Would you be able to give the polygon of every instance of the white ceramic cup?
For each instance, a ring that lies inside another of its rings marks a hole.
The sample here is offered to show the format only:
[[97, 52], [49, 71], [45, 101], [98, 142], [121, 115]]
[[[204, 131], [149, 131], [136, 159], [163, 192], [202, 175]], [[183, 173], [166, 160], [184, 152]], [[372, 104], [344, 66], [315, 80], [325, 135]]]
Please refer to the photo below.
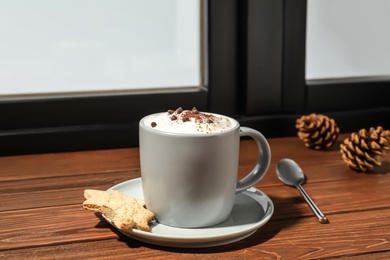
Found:
[[[145, 118], [141, 119], [139, 126], [139, 140], [142, 184], [145, 203], [147, 208], [153, 212], [157, 221], [165, 225], [186, 228], [197, 228], [211, 226], [221, 223], [229, 217], [232, 210], [235, 198], [235, 194], [243, 191], [255, 185], [266, 173], [270, 165], [271, 153], [269, 145], [265, 137], [259, 132], [251, 128], [241, 127], [237, 121], [229, 117], [223, 116], [227, 118], [233, 123], [233, 127], [222, 132], [207, 134], [199, 134], [177, 133], [155, 129], [144, 123]], [[254, 139], [258, 145], [259, 153], [257, 162], [251, 173], [237, 182], [240, 136], [248, 136]]]

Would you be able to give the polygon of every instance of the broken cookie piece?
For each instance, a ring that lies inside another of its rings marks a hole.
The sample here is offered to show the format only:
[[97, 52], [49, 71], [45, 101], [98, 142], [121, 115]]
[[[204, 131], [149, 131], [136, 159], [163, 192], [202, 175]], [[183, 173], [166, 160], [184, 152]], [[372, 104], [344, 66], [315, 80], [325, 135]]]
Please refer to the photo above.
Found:
[[137, 199], [126, 195], [121, 192], [114, 190], [103, 191], [88, 189], [84, 191], [84, 196], [87, 200], [83, 202], [83, 207], [86, 209], [95, 211], [105, 215], [119, 230], [126, 230], [134, 228], [145, 231], [149, 231], [150, 228], [148, 222], [154, 218], [154, 213], [148, 210], [144, 207], [145, 205], [143, 200]]

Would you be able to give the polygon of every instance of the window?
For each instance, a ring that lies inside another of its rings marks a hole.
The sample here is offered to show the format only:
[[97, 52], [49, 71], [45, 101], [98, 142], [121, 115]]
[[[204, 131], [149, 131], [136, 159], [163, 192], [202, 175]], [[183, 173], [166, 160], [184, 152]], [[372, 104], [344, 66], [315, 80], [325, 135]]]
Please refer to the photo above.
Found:
[[307, 0], [290, 1], [284, 0], [246, 0], [242, 1], [230, 0], [202, 0], [204, 15], [203, 25], [207, 32], [205, 52], [207, 57], [204, 61], [205, 75], [205, 87], [198, 88], [159, 90], [152, 92], [147, 91], [102, 93], [94, 94], [37, 96], [0, 98], [0, 140], [0, 154], [12, 154], [126, 147], [138, 145], [138, 121], [147, 114], [181, 106], [186, 107], [196, 106], [201, 110], [225, 114], [237, 118], [241, 124], [260, 130], [266, 137], [296, 135], [295, 120], [303, 114], [314, 112], [327, 114], [335, 119], [342, 132], [355, 131], [363, 127], [381, 125], [385, 128], [390, 128], [390, 109], [388, 99], [390, 92], [389, 80], [360, 79], [352, 80], [348, 78], [328, 79], [306, 79], [306, 36], [307, 22]]
[[308, 0], [307, 21], [307, 35], [306, 40], [307, 44], [306, 75], [306, 79], [342, 78], [363, 77], [386, 77], [390, 78], [390, 52], [387, 50], [390, 45], [390, 35], [386, 33], [390, 19], [388, 13], [390, 10], [390, 2], [386, 0], [369, 1], [365, 0], [334, 0], [322, 1]]
[[[346, 0], [338, 1], [301, 0], [291, 2], [285, 0], [284, 59], [284, 83], [283, 96], [285, 112], [306, 113], [323, 113], [335, 118], [342, 132], [350, 132], [373, 126], [381, 125], [385, 128], [390, 128], [390, 104], [388, 100], [390, 93], [390, 80], [385, 77], [357, 77], [346, 71], [341, 74], [324, 75], [328, 72], [323, 67], [317, 71], [313, 63], [324, 64], [325, 60], [313, 60], [313, 50], [318, 50], [319, 46], [307, 46], [314, 43], [313, 36], [322, 37], [330, 32], [323, 32], [323, 27], [314, 33], [312, 29], [322, 20], [337, 19], [325, 10], [330, 10], [339, 14], [339, 18], [347, 21], [359, 12], [359, 4], [369, 5], [371, 10], [375, 8], [382, 8], [376, 5], [385, 1], [373, 1], [363, 0], [350, 2]], [[373, 43], [379, 37], [388, 37], [383, 35], [374, 36], [372, 31], [364, 35]], [[338, 25], [346, 30], [355, 30], [348, 21]], [[334, 53], [328, 53], [323, 49], [321, 54], [317, 53], [315, 55], [326, 55], [328, 60]], [[349, 44], [362, 44], [355, 40]], [[325, 48], [333, 47], [329, 42]], [[387, 16], [373, 20], [387, 19]], [[363, 48], [369, 53], [373, 50]], [[327, 8], [319, 9], [324, 4]], [[338, 47], [338, 54], [343, 53]], [[373, 22], [365, 20], [366, 24]], [[388, 8], [387, 1], [384, 9]], [[335, 57], [333, 62], [340, 57]], [[385, 49], [383, 55], [387, 55]], [[333, 64], [338, 67], [341, 64]], [[359, 70], [359, 74], [365, 75]], [[365, 27], [373, 26], [370, 24]]]
[[[388, 19], [386, 10], [390, 7], [387, 1], [375, 1], [361, 0], [352, 2], [348, 0], [336, 1], [328, 1], [308, 0], [307, 18], [306, 73], [306, 91], [307, 97], [306, 106], [307, 110], [315, 110], [333, 114], [338, 118], [341, 124], [341, 129], [345, 131], [356, 131], [361, 128], [379, 125], [390, 128], [388, 118], [389, 108], [390, 80], [386, 74], [390, 75], [387, 46], [390, 39], [381, 29], [387, 24]], [[328, 41], [320, 40], [320, 37], [327, 37]], [[317, 41], [322, 41], [327, 45], [322, 45]], [[337, 29], [333, 24], [337, 23]]]
[[124, 91], [133, 89], [198, 87], [202, 86], [201, 77], [201, 2], [197, 0], [182, 1], [174, 0], [157, 1], [153, 0], [142, 1], [134, 0], [125, 1], [61, 0], [56, 1], [38, 0], [33, 2], [26, 0], [16, 0], [3, 4], [0, 13], [2, 19], [0, 47], [0, 95], [74, 93], [100, 91]]
[[[203, 6], [203, 24], [210, 37], [205, 51], [209, 56], [203, 61], [207, 67], [208, 82], [206, 87], [186, 88], [188, 89], [172, 88], [149, 91], [139, 90], [130, 92], [80, 93], [76, 95], [72, 93], [53, 95], [13, 96], [0, 96], [0, 111], [2, 119], [0, 126], [1, 154], [16, 154], [42, 152], [108, 148], [135, 146], [138, 142], [138, 121], [147, 114], [180, 106], [187, 107], [195, 106], [204, 111], [210, 110], [236, 116], [236, 77], [235, 66], [237, 33], [235, 29], [237, 21], [236, 11], [237, 3], [230, 1], [196, 1]], [[229, 24], [233, 27], [226, 29]], [[204, 37], [205, 42], [209, 37]], [[148, 8], [154, 8], [151, 4]]]

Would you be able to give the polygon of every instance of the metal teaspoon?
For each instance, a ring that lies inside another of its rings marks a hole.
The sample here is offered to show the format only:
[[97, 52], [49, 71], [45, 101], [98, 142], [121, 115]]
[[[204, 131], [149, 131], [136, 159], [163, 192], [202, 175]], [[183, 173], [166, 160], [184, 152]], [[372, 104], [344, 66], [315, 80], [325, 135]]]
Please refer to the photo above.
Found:
[[307, 193], [306, 193], [301, 184], [303, 183], [305, 177], [303, 172], [296, 162], [290, 159], [284, 158], [279, 161], [276, 168], [278, 177], [281, 181], [288, 185], [296, 187], [300, 192], [314, 213], [317, 217], [320, 223], [327, 223], [329, 222], [325, 215], [321, 211], [316, 205]]

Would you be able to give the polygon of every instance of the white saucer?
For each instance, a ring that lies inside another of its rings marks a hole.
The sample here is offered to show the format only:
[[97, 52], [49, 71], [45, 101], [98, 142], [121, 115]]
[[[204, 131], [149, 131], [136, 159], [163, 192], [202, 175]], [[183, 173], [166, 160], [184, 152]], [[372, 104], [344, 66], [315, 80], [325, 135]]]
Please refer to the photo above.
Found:
[[[262, 226], [268, 222], [274, 211], [274, 206], [269, 197], [255, 188], [251, 188], [235, 196], [236, 198], [232, 213], [229, 219], [222, 223], [212, 227], [191, 229], [189, 228], [177, 228], [168, 226], [152, 221], [150, 224], [151, 230], [147, 232], [138, 230], [120, 231], [127, 236], [137, 240], [151, 244], [170, 247], [193, 248], [209, 247], [227, 244], [241, 240], [251, 235], [255, 232]], [[132, 180], [126, 181], [109, 188], [110, 189], [121, 191], [127, 195], [137, 198], [143, 199], [143, 194], [141, 178], [137, 178]], [[111, 223], [109, 219], [106, 220]]]

